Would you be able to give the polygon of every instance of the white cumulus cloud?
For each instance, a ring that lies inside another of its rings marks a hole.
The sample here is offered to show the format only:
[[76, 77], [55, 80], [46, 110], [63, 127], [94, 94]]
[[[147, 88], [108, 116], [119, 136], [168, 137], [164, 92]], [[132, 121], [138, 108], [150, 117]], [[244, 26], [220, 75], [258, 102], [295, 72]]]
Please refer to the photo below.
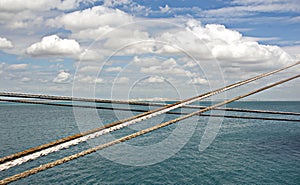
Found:
[[200, 77], [195, 78], [191, 79], [190, 84], [199, 85], [204, 85], [208, 84], [208, 81], [207, 80]]
[[78, 42], [72, 39], [62, 39], [56, 35], [53, 35], [49, 36], [43, 37], [41, 41], [33, 44], [29, 47], [27, 48], [26, 52], [31, 55], [34, 56], [40, 56], [47, 55], [45, 56], [52, 55], [71, 55], [76, 54], [80, 52], [80, 46]]
[[170, 33], [166, 32], [161, 35], [161, 39], [174, 45], [173, 47], [167, 45], [159, 48], [158, 53], [165, 53], [180, 54], [181, 51], [173, 48], [179, 47], [191, 54], [197, 59], [201, 60], [208, 59], [218, 59], [218, 60], [222, 66], [230, 66], [235, 65], [240, 66], [249, 64], [252, 65], [252, 69], [260, 69], [258, 66], [264, 65], [264, 69], [276, 66], [286, 65], [294, 60], [294, 59], [278, 46], [264, 45], [257, 42], [246, 39], [237, 31], [228, 29], [224, 25], [214, 24], [201, 25], [197, 20], [191, 20], [187, 22], [186, 31], [181, 31]]
[[170, 8], [166, 3], [165, 7], [159, 7], [159, 9], [160, 9], [162, 13], [167, 13], [170, 9]]
[[148, 78], [145, 80], [145, 82], [150, 83], [163, 83], [165, 81], [163, 77], [156, 76], [152, 76]]
[[66, 83], [70, 81], [71, 74], [65, 71], [60, 71], [56, 77], [54, 78], [53, 82], [56, 83]]
[[13, 46], [11, 41], [5, 38], [1, 37], [0, 38], [0, 49], [12, 48]]
[[48, 24], [52, 26], [58, 26], [56, 27], [62, 26], [69, 30], [76, 31], [78, 31], [86, 29], [92, 29], [90, 28], [96, 29], [103, 26], [112, 26], [114, 27], [119, 26], [127, 22], [133, 21], [132, 20], [132, 16], [131, 16], [124, 12], [118, 9], [112, 9], [107, 7], [101, 6], [95, 6], [95, 7], [88, 9], [84, 9], [86, 10], [72, 12], [48, 21]]

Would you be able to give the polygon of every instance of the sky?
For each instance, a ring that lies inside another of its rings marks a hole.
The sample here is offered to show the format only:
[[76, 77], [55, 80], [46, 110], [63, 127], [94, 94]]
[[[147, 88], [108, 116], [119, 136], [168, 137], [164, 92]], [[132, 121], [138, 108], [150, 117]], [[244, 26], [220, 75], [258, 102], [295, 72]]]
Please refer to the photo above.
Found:
[[[182, 99], [194, 96], [229, 84], [238, 81], [300, 61], [300, 4], [298, 0], [158, 0], [151, 1], [141, 0], [41, 0], [37, 1], [11, 0], [0, 0], [0, 91], [93, 97], [109, 99]], [[300, 88], [298, 79], [275, 88], [251, 97], [246, 100], [276, 100], [287, 101], [300, 100], [299, 92]], [[215, 100], [229, 98], [299, 73], [299, 66], [284, 72], [258, 81], [236, 90], [217, 96]]]

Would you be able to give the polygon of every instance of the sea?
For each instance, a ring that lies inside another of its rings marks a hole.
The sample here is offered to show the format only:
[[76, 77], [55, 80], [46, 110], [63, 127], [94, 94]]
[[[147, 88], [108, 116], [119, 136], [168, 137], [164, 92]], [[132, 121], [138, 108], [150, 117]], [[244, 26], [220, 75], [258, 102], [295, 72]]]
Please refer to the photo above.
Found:
[[[197, 117], [188, 119], [132, 139], [105, 149], [101, 152], [95, 152], [30, 176], [11, 183], [13, 184], [161, 184], [300, 184], [300, 122], [277, 121], [248, 119], [226, 118], [211, 119], [210, 117]], [[10, 103], [0, 103], [0, 157], [2, 157], [74, 134], [81, 132], [100, 125], [94, 115], [89, 115], [91, 111], [83, 110], [75, 110], [71, 107], [63, 107]], [[167, 114], [147, 121], [139, 126], [132, 126], [114, 132], [104, 139], [100, 136], [93, 142], [84, 142], [15, 167], [0, 172], [0, 180], [24, 171], [88, 149], [102, 143], [107, 142], [111, 139], [116, 139], [160, 123], [177, 118], [182, 115]], [[226, 106], [230, 107], [251, 109], [300, 112], [300, 102], [244, 101], [246, 102], [235, 102]], [[102, 124], [107, 124], [124, 118], [129, 115], [141, 114], [138, 112], [127, 112], [116, 110], [93, 110], [100, 119]], [[300, 120], [299, 116], [291, 115], [279, 115], [237, 112], [222, 112], [226, 115], [261, 117], [273, 117]], [[211, 140], [204, 150], [200, 150], [199, 146], [205, 134], [211, 134]], [[129, 108], [148, 110], [156, 107], [144, 107], [132, 104]], [[217, 129], [213, 131], [208, 130], [210, 124], [215, 125]], [[190, 112], [196, 110], [184, 109], [174, 111]], [[209, 105], [213, 102], [201, 102], [200, 105]], [[180, 133], [180, 129], [186, 131]], [[163, 141], [169, 139], [167, 143]], [[218, 114], [217, 110], [214, 114]]]

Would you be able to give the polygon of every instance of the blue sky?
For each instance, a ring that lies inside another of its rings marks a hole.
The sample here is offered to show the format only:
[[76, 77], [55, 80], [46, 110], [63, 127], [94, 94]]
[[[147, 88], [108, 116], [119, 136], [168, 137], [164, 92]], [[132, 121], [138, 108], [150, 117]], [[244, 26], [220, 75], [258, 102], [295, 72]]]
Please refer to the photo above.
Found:
[[[0, 2], [0, 90], [35, 93], [73, 95], [82, 96], [96, 96], [102, 98], [134, 99], [143, 98], [167, 98], [176, 99], [189, 97], [240, 80], [290, 64], [300, 59], [300, 3], [296, 0], [208, 0], [204, 1], [180, 0], [156, 1], [108, 0], [101, 1], [95, 0], [46, 0], [34, 1], [6, 0]], [[299, 100], [299, 83], [295, 81], [254, 97], [255, 100]], [[251, 89], [256, 85], [260, 86], [299, 71], [297, 68], [290, 71], [245, 87], [240, 92]]]
[[[268, 7], [272, 1], [241, 1], [242, 3], [226, 0], [223, 1], [219, 0], [196, 1], [190, 0], [171, 1], [134, 1], [139, 4], [147, 7], [151, 7], [151, 10], [159, 11], [160, 7], [164, 7], [167, 5], [172, 9], [178, 9], [165, 14], [161, 14], [155, 15], [151, 14], [147, 17], [159, 17], [163, 16], [165, 17], [184, 16], [189, 15], [200, 20], [205, 24], [214, 23], [226, 25], [226, 27], [234, 29], [240, 29], [243, 34], [266, 38], [269, 37], [279, 38], [282, 42], [276, 42], [281, 46], [292, 45], [299, 42], [299, 37], [300, 27], [299, 20], [291, 21], [294, 19], [299, 18], [300, 14], [299, 11], [300, 3], [296, 1], [278, 1], [274, 4], [283, 4], [294, 3], [290, 6], [298, 6], [297, 10], [287, 10], [275, 8], [273, 11], [268, 9]], [[221, 10], [227, 8], [240, 8], [248, 6], [250, 12], [243, 11], [244, 15], [240, 16], [235, 16], [235, 12], [231, 12], [230, 14], [220, 15], [208, 15], [199, 11]], [[265, 11], [262, 7], [262, 11], [250, 11], [256, 6], [264, 6], [265, 6]], [[276, 44], [274, 41], [265, 42], [267, 44]], [[200, 10], [190, 10], [198, 8]]]

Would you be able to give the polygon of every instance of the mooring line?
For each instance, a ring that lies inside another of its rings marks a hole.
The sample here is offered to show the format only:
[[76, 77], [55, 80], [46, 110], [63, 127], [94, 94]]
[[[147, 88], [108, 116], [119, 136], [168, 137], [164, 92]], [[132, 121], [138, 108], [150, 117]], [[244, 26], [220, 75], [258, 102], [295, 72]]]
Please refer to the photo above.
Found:
[[93, 153], [97, 151], [108, 147], [137, 137], [153, 131], [167, 126], [183, 120], [213, 109], [230, 103], [246, 97], [263, 91], [273, 87], [289, 81], [300, 77], [300, 75], [297, 75], [290, 78], [282, 80], [267, 86], [258, 89], [250, 92], [222, 102], [208, 107], [206, 108], [189, 114], [175, 119], [170, 121], [165, 122], [149, 128], [123, 137], [107, 143], [103, 144], [97, 146], [83, 151], [63, 158], [40, 166], [23, 172], [6, 178], [0, 181], [0, 184], [6, 184], [29, 176], [45, 170], [53, 167], [84, 156]]
[[[22, 164], [21, 162], [16, 163], [13, 161], [14, 159], [19, 161], [18, 157], [22, 158], [22, 161], [26, 162], [35, 159], [40, 156], [34, 155], [34, 152], [40, 151], [48, 148], [53, 147], [53, 148], [46, 151], [52, 151], [50, 150], [57, 151], [54, 146], [61, 144], [58, 148], [62, 149], [61, 146], [67, 147], [72, 146], [72, 143], [78, 144], [77, 141], [82, 142], [95, 137], [99, 137], [101, 135], [106, 134], [112, 131], [117, 130], [141, 121], [167, 112], [181, 107], [214, 95], [223, 92], [243, 85], [251, 82], [282, 71], [297, 65], [300, 64], [300, 62], [295, 63], [295, 64], [276, 70], [253, 77], [221, 88], [207, 93], [172, 104], [140, 114], [123, 120], [117, 121], [107, 125], [100, 127], [81, 133], [80, 133], [67, 137], [45, 144], [20, 152], [4, 157], [0, 159], [0, 163], [7, 162], [3, 164], [0, 164], [4, 166], [0, 169], [4, 170], [14, 166]], [[62, 143], [69, 141], [69, 146]], [[31, 155], [32, 159], [25, 155]], [[76, 140], [73, 142], [70, 140]]]

